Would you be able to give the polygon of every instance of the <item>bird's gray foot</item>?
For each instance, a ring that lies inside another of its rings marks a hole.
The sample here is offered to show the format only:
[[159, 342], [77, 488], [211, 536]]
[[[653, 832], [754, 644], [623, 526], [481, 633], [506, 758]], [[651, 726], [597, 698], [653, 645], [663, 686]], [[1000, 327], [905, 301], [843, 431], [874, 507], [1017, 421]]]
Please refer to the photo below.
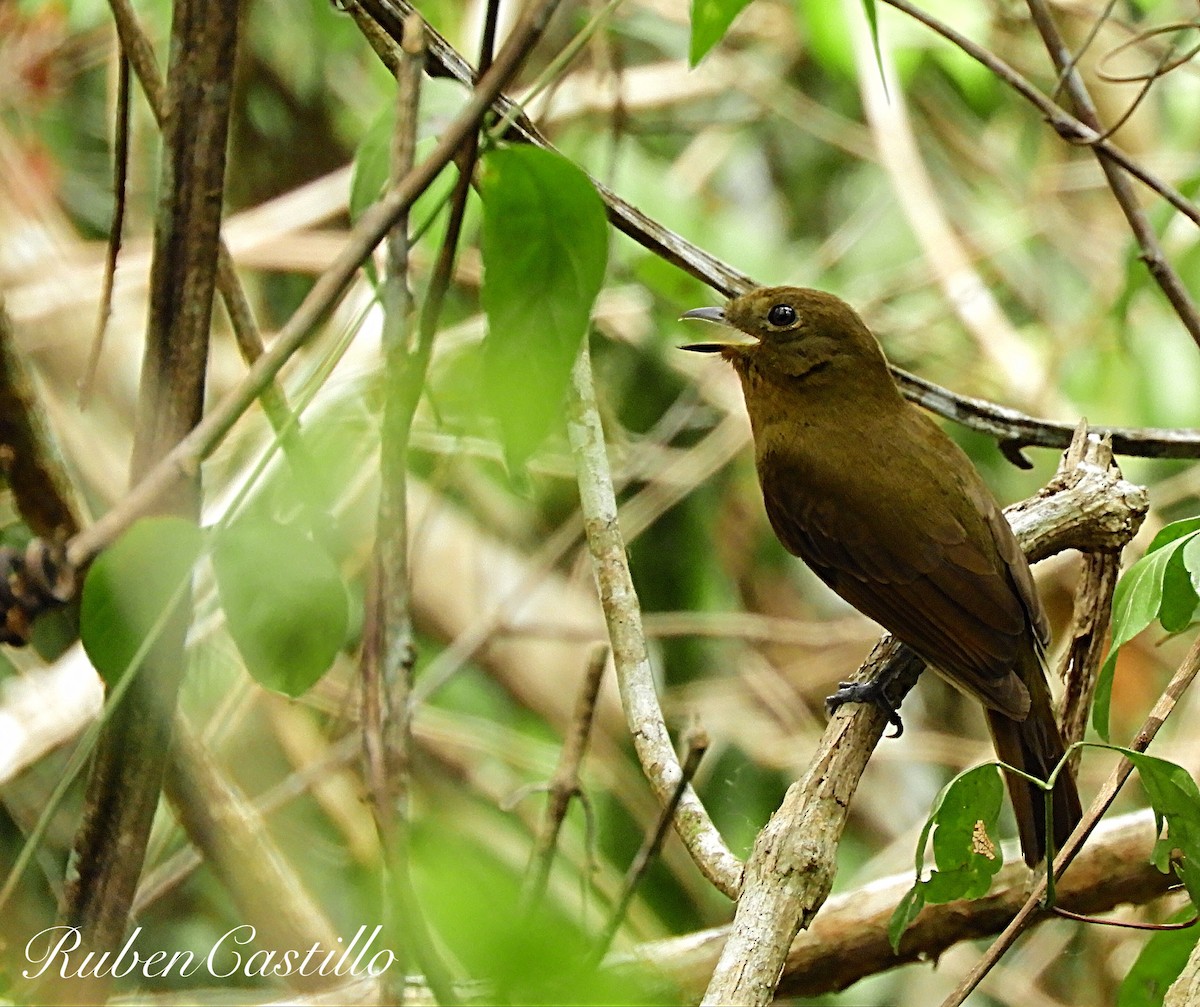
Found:
[[903, 732], [903, 724], [896, 705], [886, 695], [886, 683], [876, 679], [866, 682], [840, 682], [837, 691], [825, 700], [827, 714], [831, 716], [845, 703], [869, 703], [875, 706], [885, 714], [888, 723], [896, 728], [888, 737], [900, 737]]

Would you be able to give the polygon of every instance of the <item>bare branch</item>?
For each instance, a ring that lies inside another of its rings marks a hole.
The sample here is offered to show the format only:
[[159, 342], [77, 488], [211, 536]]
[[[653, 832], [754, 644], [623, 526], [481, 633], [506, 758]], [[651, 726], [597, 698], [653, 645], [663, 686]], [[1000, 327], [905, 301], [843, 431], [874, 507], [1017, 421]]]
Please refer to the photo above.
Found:
[[[810, 928], [800, 932], [791, 943], [776, 992], [777, 997], [812, 997], [845, 989], [862, 978], [916, 961], [933, 961], [960, 941], [973, 940], [999, 932], [1027, 900], [1029, 872], [1015, 852], [993, 882], [992, 889], [982, 899], [927, 905], [905, 934], [898, 954], [892, 951], [886, 932], [894, 908], [913, 883], [912, 871], [873, 881], [858, 889], [831, 896]], [[1172, 875], [1160, 872], [1151, 862], [1154, 822], [1149, 811], [1138, 811], [1101, 824], [1083, 853], [1056, 888], [1059, 902], [1076, 911], [1096, 915], [1127, 903], [1144, 904], [1160, 897], [1177, 883]], [[730, 932], [730, 925], [644, 944], [627, 952], [610, 955], [603, 967], [617, 971], [642, 968], [662, 976], [688, 998], [701, 996]]]
[[620, 894], [594, 949], [594, 959], [598, 961], [606, 953], [617, 930], [624, 918], [636, 888], [659, 853], [679, 801], [690, 784], [709, 745], [707, 733], [701, 727], [693, 726], [684, 732], [683, 745], [685, 751], [680, 778], [669, 802], [662, 807], [654, 828], [647, 836], [627, 871]]
[[[1066, 634], [1070, 642], [1058, 669], [1059, 676], [1065, 683], [1058, 718], [1064, 743], [1068, 747], [1083, 739], [1101, 664], [1107, 651], [1106, 640], [1113, 596], [1121, 561], [1120, 551], [1091, 551], [1083, 555], [1083, 566], [1076, 590], [1072, 620]], [[1068, 452], [1068, 464], [1074, 467], [1084, 463], [1112, 471], [1114, 464], [1109, 442], [1087, 431], [1086, 422], [1081, 422], [1076, 438]], [[1082, 753], [1077, 748], [1069, 757], [1070, 772], [1074, 773]]]
[[548, 786], [549, 800], [531, 854], [529, 866], [521, 891], [521, 909], [526, 912], [540, 902], [548, 880], [560, 830], [572, 798], [580, 793], [579, 773], [591, 732], [602, 676], [607, 665], [609, 649], [603, 645], [595, 648], [590, 658], [556, 768]]
[[[636, 591], [628, 566], [594, 388], [589, 354], [585, 343], [573, 368], [571, 400], [568, 415], [568, 434], [576, 460], [584, 526], [597, 585], [608, 628], [626, 718], [642, 768], [662, 806], [673, 802], [683, 774], [669, 737], [655, 689]], [[741, 882], [741, 864], [727, 847], [695, 791], [688, 785], [679, 798], [673, 825], [702, 873], [721, 891], [734, 898]]]

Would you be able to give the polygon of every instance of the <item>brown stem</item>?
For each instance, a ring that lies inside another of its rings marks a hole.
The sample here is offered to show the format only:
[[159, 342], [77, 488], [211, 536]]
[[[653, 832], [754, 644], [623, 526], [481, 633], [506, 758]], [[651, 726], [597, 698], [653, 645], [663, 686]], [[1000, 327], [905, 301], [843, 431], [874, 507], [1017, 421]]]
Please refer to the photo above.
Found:
[[106, 248], [103, 280], [96, 329], [79, 390], [79, 405], [81, 410], [86, 409], [89, 403], [111, 314], [116, 267], [121, 246], [126, 207], [129, 154], [130, 94], [130, 60], [122, 50], [118, 55], [118, 81], [115, 105], [116, 113], [113, 147], [113, 185], [114, 207]]
[[549, 799], [535, 840], [521, 894], [521, 909], [527, 913], [538, 905], [544, 893], [557, 845], [557, 840], [571, 800], [580, 793], [579, 774], [590, 735], [602, 677], [608, 661], [609, 649], [605, 644], [595, 648], [589, 661], [559, 759], [548, 787]]
[[654, 828], [648, 835], [632, 861], [624, 879], [620, 894], [594, 950], [594, 958], [598, 961], [606, 953], [617, 930], [624, 919], [634, 892], [661, 849], [679, 802], [690, 784], [709, 745], [708, 735], [701, 727], [691, 727], [684, 733], [683, 746], [685, 750], [680, 777], [670, 800], [661, 807]]
[[[1090, 143], [1111, 190], [1127, 221], [1142, 252], [1142, 258], [1183, 324], [1196, 343], [1200, 347], [1200, 315], [1186, 287], [1167, 259], [1147, 215], [1140, 205], [1129, 179], [1110, 151], [1098, 143]], [[1065, 85], [1081, 122], [1098, 135], [1103, 135], [1104, 131], [1094, 104], [1078, 71], [1071, 66], [1071, 55], [1061, 37], [1044, 0], [1026, 0], [1031, 14], [1056, 69], [1065, 71]]]
[[[239, 0], [178, 0], [174, 9], [168, 81], [160, 190], [151, 272], [149, 316], [131, 466], [131, 482], [137, 482], [199, 422], [202, 410], [226, 161], [226, 142], [239, 17]], [[101, 951], [115, 949], [125, 931], [168, 756], [176, 697], [181, 680], [188, 607], [186, 600], [101, 732], [85, 797], [83, 818], [72, 852], [73, 871], [63, 892], [62, 921], [80, 929], [81, 947]], [[158, 511], [196, 518], [199, 510], [199, 481], [195, 471], [154, 502]], [[63, 991], [70, 997], [92, 1000], [103, 994], [109, 979], [95, 978]]]
[[[998, 933], [1024, 904], [1029, 890], [1029, 871], [1015, 854], [993, 881], [991, 889], [983, 898], [928, 905], [905, 933], [898, 953], [892, 950], [886, 931], [896, 905], [913, 884], [912, 870], [831, 896], [810, 928], [799, 933], [791, 943], [775, 994], [780, 999], [817, 997], [846, 989], [860, 980], [916, 961], [936, 962], [943, 953], [963, 941], [976, 940]], [[1152, 865], [1153, 816], [1145, 810], [1105, 822], [1057, 888], [1059, 901], [1080, 913], [1101, 914], [1127, 904], [1147, 904], [1160, 897], [1178, 882]], [[610, 955], [602, 967], [618, 974], [648, 968], [678, 988], [689, 1003], [701, 996], [728, 938], [730, 925], [641, 944], [626, 952]]]

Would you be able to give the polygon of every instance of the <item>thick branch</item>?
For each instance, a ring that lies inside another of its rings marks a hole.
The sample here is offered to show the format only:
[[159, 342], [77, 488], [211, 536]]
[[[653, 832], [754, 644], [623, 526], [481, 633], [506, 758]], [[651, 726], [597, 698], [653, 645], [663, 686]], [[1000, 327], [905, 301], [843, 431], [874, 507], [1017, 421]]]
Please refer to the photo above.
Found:
[[[886, 933], [891, 914], [914, 880], [911, 872], [877, 880], [861, 888], [831, 897], [815, 922], [792, 941], [776, 992], [781, 997], [809, 997], [844, 989], [863, 978], [915, 961], [933, 960], [959, 942], [996, 934], [1016, 913], [1027, 899], [1029, 872], [1015, 853], [993, 882], [992, 890], [982, 899], [927, 906], [905, 934], [899, 955], [892, 952]], [[1161, 896], [1176, 882], [1173, 876], [1158, 871], [1149, 860], [1154, 840], [1153, 816], [1142, 810], [1104, 824], [1056, 889], [1062, 907], [1094, 916], [1126, 903], [1144, 904]], [[690, 998], [701, 995], [731, 929], [725, 926], [642, 945], [630, 952], [612, 956], [606, 964], [613, 969], [648, 967]]]

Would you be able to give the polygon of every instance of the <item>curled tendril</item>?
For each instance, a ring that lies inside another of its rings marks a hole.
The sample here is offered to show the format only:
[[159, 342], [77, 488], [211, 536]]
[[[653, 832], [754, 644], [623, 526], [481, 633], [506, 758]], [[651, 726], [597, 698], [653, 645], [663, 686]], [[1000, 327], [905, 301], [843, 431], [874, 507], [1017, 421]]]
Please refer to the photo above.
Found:
[[1150, 28], [1138, 33], [1104, 54], [1097, 63], [1096, 73], [1099, 78], [1109, 83], [1150, 83], [1192, 60], [1200, 51], [1200, 41], [1180, 56], [1173, 55], [1178, 39], [1172, 39], [1170, 47], [1154, 68], [1146, 72], [1130, 74], [1117, 74], [1105, 69], [1105, 65], [1126, 51], [1157, 36], [1200, 30], [1200, 22], [1194, 21], [1174, 22]]

